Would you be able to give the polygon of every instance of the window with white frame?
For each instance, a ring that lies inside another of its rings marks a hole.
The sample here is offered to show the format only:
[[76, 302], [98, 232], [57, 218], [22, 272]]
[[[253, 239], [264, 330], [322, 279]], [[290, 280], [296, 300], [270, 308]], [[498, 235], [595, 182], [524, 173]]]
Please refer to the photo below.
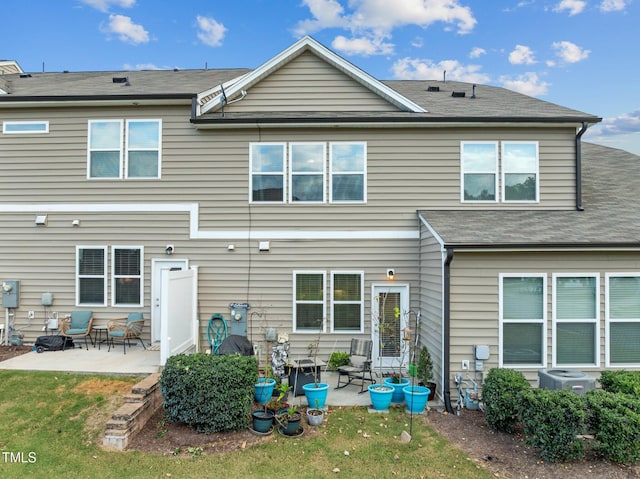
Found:
[[330, 201], [334, 203], [362, 202], [366, 202], [366, 143], [362, 142], [336, 142], [330, 144], [330, 164], [331, 192]]
[[607, 273], [606, 277], [605, 294], [606, 308], [605, 306], [608, 339], [606, 345], [607, 366], [636, 366], [640, 364], [640, 273]]
[[294, 317], [293, 319], [295, 332], [312, 332], [325, 331], [325, 321], [326, 316], [325, 307], [325, 294], [326, 276], [324, 271], [296, 271], [294, 274], [294, 289], [293, 293], [294, 301]]
[[112, 306], [143, 306], [143, 247], [112, 246]]
[[515, 202], [533, 202], [538, 200], [538, 142], [509, 142], [505, 141], [501, 143], [502, 151], [502, 194], [504, 201]]
[[250, 146], [250, 170], [251, 174], [250, 183], [250, 202], [273, 202], [280, 203], [284, 202], [285, 194], [285, 183], [284, 179], [285, 171], [285, 143], [252, 143]]
[[284, 203], [301, 204], [326, 203], [328, 198], [330, 203], [364, 203], [366, 199], [366, 142], [293, 142], [289, 143], [250, 143], [250, 201], [256, 203]]
[[586, 274], [554, 273], [553, 278], [553, 295], [554, 345], [553, 350], [554, 366], [599, 366], [599, 330], [598, 326], [599, 318], [599, 274]]
[[116, 179], [123, 178], [132, 179], [159, 178], [161, 170], [161, 120], [141, 120], [118, 120], [88, 120], [88, 178], [95, 179]]
[[332, 331], [337, 332], [347, 332], [360, 333], [364, 331], [364, 276], [362, 272], [339, 271], [335, 271], [331, 273], [332, 275], [332, 313], [331, 317]]
[[76, 304], [79, 306], [106, 306], [107, 286], [107, 251], [106, 247], [100, 246], [78, 246], [76, 249]]
[[[466, 202], [539, 202], [539, 153], [538, 142], [526, 141], [482, 141], [474, 142], [462, 141], [461, 146], [461, 201]], [[502, 187], [498, 188], [498, 171], [501, 171], [500, 182]]]
[[489, 201], [493, 202], [497, 200], [496, 190], [497, 186], [498, 158], [498, 142], [461, 142], [461, 149], [462, 201]]
[[500, 364], [509, 367], [544, 367], [546, 363], [546, 321], [547, 313], [546, 274], [540, 273], [526, 274], [501, 274], [499, 290], [500, 318]]
[[3, 121], [3, 134], [40, 134], [49, 132], [49, 121]]

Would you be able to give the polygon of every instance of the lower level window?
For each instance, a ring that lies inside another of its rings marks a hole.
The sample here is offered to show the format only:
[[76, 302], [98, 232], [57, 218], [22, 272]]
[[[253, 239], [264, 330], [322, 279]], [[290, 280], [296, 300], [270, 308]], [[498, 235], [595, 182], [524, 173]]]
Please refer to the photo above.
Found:
[[322, 271], [308, 271], [306, 272], [294, 272], [294, 331], [304, 331], [313, 332], [324, 331], [325, 305], [325, 273]]
[[363, 274], [360, 272], [332, 272], [332, 330], [338, 332], [363, 332], [363, 304], [364, 299], [363, 294]]
[[106, 267], [107, 261], [106, 247], [98, 246], [80, 246], [76, 248], [76, 304], [80, 306], [86, 305], [97, 306], [106, 306], [106, 301], [107, 289], [106, 285], [107, 271]]
[[142, 247], [114, 247], [112, 257], [112, 275], [113, 287], [112, 304], [115, 306], [142, 306], [143, 302], [142, 275]]
[[606, 275], [606, 297], [607, 305], [606, 309], [608, 329], [607, 353], [608, 365], [617, 366], [636, 366], [640, 364], [640, 315], [640, 273], [611, 273]]

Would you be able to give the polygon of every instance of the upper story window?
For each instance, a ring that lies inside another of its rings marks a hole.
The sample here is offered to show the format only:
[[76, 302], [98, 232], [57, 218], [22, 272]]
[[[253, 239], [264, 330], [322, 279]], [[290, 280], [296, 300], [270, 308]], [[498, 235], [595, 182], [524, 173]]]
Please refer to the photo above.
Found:
[[261, 203], [321, 204], [328, 201], [332, 203], [362, 203], [366, 201], [366, 144], [362, 142], [301, 142], [297, 143], [251, 143], [250, 148], [250, 202]]
[[[504, 141], [499, 144], [498, 142], [461, 142], [461, 173], [462, 189], [461, 198], [463, 202], [496, 202], [500, 200], [504, 202], [537, 202], [539, 198], [539, 186], [538, 175], [539, 165], [538, 142]], [[499, 171], [503, 172], [500, 177], [501, 188], [498, 187]]]
[[3, 121], [3, 134], [28, 134], [49, 133], [49, 121]]
[[159, 178], [161, 169], [161, 120], [96, 120], [90, 120], [88, 126], [88, 178], [97, 179], [113, 179], [126, 178], [130, 179]]

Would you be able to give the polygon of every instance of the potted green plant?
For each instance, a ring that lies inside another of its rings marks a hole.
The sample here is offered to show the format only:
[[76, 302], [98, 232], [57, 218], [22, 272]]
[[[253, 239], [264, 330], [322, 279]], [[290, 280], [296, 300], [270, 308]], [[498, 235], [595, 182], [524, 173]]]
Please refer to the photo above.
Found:
[[433, 377], [433, 365], [431, 356], [426, 346], [422, 346], [419, 354], [416, 373], [420, 384], [427, 387], [430, 391], [428, 398], [428, 400], [433, 400], [435, 397], [437, 385], [432, 381]]
[[337, 370], [341, 366], [345, 366], [349, 364], [350, 357], [348, 352], [341, 352], [335, 351], [330, 354], [328, 365], [328, 369]]
[[307, 420], [308, 424], [312, 426], [318, 426], [323, 423], [324, 417], [324, 411], [318, 407], [318, 401], [316, 401], [314, 408], [309, 407], [306, 412]]
[[313, 371], [314, 383], [304, 384], [302, 388], [304, 392], [309, 406], [316, 405], [316, 408], [320, 409], [324, 408], [326, 400], [328, 394], [329, 384], [320, 382], [319, 372], [320, 368], [317, 357], [319, 349], [320, 336], [322, 332], [322, 321], [319, 321], [320, 324], [317, 337], [314, 343], [309, 344], [309, 356], [313, 358], [313, 364], [312, 369]]
[[271, 400], [270, 400], [265, 404], [266, 410], [273, 412], [277, 416], [282, 414], [288, 410], [290, 406], [287, 401], [288, 393], [290, 389], [290, 385], [280, 382], [276, 382]]
[[280, 432], [285, 435], [291, 436], [300, 434], [302, 416], [297, 410], [296, 406], [292, 404], [286, 412], [278, 416], [277, 415], [277, 420], [280, 424]]

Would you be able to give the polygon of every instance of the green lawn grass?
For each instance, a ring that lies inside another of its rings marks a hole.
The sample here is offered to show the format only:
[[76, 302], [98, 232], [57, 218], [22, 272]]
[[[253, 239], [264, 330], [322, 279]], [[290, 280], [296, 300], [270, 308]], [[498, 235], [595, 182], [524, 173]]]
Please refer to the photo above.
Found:
[[325, 423], [314, 437], [294, 439], [275, 436], [265, 443], [235, 452], [217, 455], [200, 454], [197, 450], [189, 456], [166, 456], [129, 451], [123, 453], [103, 450], [100, 445], [105, 421], [116, 408], [124, 392], [141, 378], [111, 377], [44, 372], [0, 371], [0, 478], [49, 477], [72, 478], [183, 478], [222, 477], [226, 479], [263, 478], [301, 479], [330, 477], [405, 478], [427, 478], [486, 479], [494, 476], [470, 460], [427, 426], [422, 417], [414, 416], [411, 441], [405, 444], [398, 439], [403, 430], [409, 431], [409, 417], [399, 408], [386, 415], [368, 413], [366, 408], [332, 408]]

